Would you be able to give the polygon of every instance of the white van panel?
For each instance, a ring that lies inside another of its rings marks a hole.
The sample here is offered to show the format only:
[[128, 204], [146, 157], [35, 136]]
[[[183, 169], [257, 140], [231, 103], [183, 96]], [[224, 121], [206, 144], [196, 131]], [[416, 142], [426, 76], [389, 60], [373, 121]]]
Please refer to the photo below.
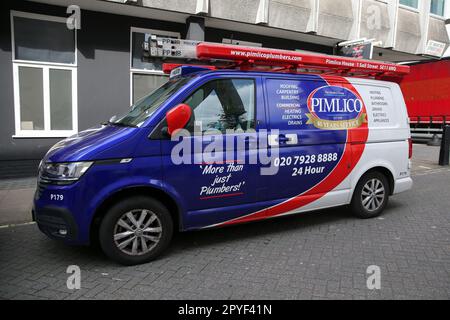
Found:
[[389, 170], [392, 174], [394, 181], [394, 188], [393, 193], [398, 193], [412, 188], [412, 181], [410, 177], [410, 162], [408, 158], [409, 148], [408, 140], [411, 136], [406, 106], [401, 90], [398, 84], [394, 83], [374, 80], [348, 79], [354, 86], [363, 98], [367, 111], [369, 130], [369, 137], [363, 154], [360, 160], [350, 176], [352, 191], [355, 187], [359, 180], [366, 172], [375, 167], [383, 167]]
[[400, 89], [398, 84], [380, 81], [370, 80], [361, 81], [361, 79], [349, 79], [360, 94], [366, 106], [369, 131], [368, 143], [395, 141], [402, 141], [410, 138], [410, 131], [405, 103]]

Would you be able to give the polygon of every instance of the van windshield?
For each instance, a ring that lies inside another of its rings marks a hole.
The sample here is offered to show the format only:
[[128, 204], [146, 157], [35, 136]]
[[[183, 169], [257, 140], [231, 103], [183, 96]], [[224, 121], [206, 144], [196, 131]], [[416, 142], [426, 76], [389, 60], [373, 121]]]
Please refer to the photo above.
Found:
[[176, 92], [190, 81], [193, 77], [182, 77], [180, 78], [172, 79], [148, 95], [136, 102], [126, 114], [119, 116], [114, 120], [109, 122], [111, 125], [128, 126], [134, 126], [139, 127], [168, 99]]

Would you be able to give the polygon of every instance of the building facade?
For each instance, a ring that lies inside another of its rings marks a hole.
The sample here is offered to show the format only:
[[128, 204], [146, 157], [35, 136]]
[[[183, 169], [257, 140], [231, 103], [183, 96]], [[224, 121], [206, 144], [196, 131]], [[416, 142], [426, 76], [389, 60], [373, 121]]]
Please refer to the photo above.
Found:
[[1, 106], [0, 129], [0, 160], [3, 168], [20, 165], [25, 160], [38, 160], [57, 141], [108, 120], [111, 116], [125, 112], [132, 103], [168, 79], [162, 72], [162, 59], [144, 59], [142, 52], [142, 43], [149, 34], [178, 38], [334, 54], [337, 42], [362, 38], [373, 39], [377, 45], [374, 50], [374, 59], [397, 62], [426, 60], [443, 54], [449, 42], [445, 24], [450, 15], [450, 1], [442, 0], [185, 0], [46, 0], [32, 1], [2, 1], [0, 39], [0, 98]]

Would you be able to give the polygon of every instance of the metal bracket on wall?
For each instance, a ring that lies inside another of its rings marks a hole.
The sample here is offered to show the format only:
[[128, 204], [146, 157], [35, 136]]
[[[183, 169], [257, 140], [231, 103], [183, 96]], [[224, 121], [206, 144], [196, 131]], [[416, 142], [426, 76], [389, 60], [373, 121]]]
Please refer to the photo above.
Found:
[[209, 14], [209, 0], [197, 0], [196, 4], [196, 8], [195, 13], [201, 15], [205, 15]]
[[268, 24], [269, 22], [269, 1], [267, 0], [260, 0], [259, 3], [255, 24]]

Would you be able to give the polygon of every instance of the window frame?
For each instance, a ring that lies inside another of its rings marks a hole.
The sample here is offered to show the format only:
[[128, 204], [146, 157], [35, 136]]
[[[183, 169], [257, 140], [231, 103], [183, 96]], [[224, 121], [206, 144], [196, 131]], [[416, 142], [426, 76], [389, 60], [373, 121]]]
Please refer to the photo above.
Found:
[[430, 3], [430, 16], [437, 19], [444, 20], [445, 22], [446, 18], [445, 20], [446, 10], [446, 0], [444, 0], [443, 12], [442, 15], [431, 12], [431, 0]]
[[400, 0], [399, 0], [399, 4], [398, 2], [399, 8], [401, 8], [412, 11], [418, 13], [420, 12], [419, 8], [421, 7], [421, 1], [423, 0], [418, 0], [418, 2], [417, 7], [415, 7], [400, 3]]
[[[43, 21], [50, 21], [62, 23], [66, 24], [66, 18], [57, 16], [45, 15], [12, 10], [10, 12], [11, 39], [12, 51], [11, 49], [12, 58], [14, 102], [15, 134], [11, 137], [16, 138], [66, 138], [78, 132], [78, 106], [77, 65], [78, 61], [77, 58], [78, 54], [77, 43], [77, 30], [74, 28], [74, 54], [75, 60], [73, 64], [63, 63], [56, 63], [41, 61], [26, 60], [16, 59], [15, 52], [15, 41], [14, 18], [19, 17]], [[44, 130], [23, 130], [21, 127], [20, 87], [19, 82], [19, 67], [28, 67], [41, 69], [43, 73], [43, 84]], [[51, 123], [50, 88], [50, 76], [49, 78], [50, 69], [54, 69], [71, 71], [72, 90], [72, 130], [51, 130]]]
[[133, 99], [133, 92], [134, 87], [133, 80], [133, 74], [149, 75], [164, 76], [169, 77], [161, 70], [151, 70], [145, 69], [133, 68], [133, 33], [149, 33], [156, 34], [159, 36], [163, 36], [174, 37], [178, 39], [181, 39], [181, 34], [177, 32], [167, 31], [163, 30], [151, 29], [136, 27], [131, 26], [130, 29], [130, 59], [129, 63], [130, 75], [130, 105], [134, 104]]

